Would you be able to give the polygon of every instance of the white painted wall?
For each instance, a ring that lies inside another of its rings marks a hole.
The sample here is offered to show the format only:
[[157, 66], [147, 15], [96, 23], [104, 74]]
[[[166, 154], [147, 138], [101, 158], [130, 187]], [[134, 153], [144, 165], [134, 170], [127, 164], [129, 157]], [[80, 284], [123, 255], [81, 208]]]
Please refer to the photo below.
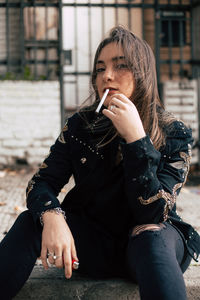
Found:
[[[198, 103], [198, 99], [197, 80], [184, 80], [183, 82], [167, 81], [164, 83], [163, 92], [165, 108], [169, 111], [173, 113], [176, 117], [184, 122], [184, 123], [192, 128], [193, 136], [194, 140], [198, 142], [199, 136], [199, 132]], [[192, 152], [192, 163], [198, 163], [198, 150], [194, 149]]]
[[60, 105], [59, 82], [55, 81], [27, 82], [29, 81], [0, 81], [0, 165], [7, 165], [14, 164], [17, 159], [26, 159], [29, 164], [37, 163], [36, 164], [43, 162], [44, 157], [49, 153], [49, 148], [58, 136], [60, 129]]

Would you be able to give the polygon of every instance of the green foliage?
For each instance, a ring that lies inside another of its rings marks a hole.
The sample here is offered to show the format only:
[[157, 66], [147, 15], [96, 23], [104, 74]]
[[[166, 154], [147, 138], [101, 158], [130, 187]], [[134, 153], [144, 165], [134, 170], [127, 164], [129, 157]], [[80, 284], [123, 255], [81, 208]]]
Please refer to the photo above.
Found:
[[11, 72], [7, 72], [3, 75], [0, 75], [0, 80], [25, 80], [29, 81], [38, 80], [47, 80], [47, 76], [43, 75], [39, 75], [37, 79], [34, 78], [34, 76], [31, 71], [30, 67], [26, 65], [23, 70], [23, 72], [19, 73]]

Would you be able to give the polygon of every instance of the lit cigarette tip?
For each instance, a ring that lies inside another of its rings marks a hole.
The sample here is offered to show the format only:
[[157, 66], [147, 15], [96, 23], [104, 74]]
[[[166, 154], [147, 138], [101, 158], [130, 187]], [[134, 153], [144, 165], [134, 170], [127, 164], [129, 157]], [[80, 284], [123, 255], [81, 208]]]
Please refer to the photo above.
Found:
[[103, 95], [101, 100], [96, 110], [96, 113], [99, 113], [100, 110], [108, 94], [109, 90], [110, 89], [106, 89], [106, 90]]

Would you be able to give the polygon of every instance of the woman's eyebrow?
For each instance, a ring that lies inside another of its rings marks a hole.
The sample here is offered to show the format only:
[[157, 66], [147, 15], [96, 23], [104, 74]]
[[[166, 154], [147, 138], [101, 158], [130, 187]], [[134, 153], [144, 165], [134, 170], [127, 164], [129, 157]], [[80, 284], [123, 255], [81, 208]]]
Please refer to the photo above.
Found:
[[96, 64], [103, 64], [106, 63], [102, 60], [98, 60]]
[[[124, 60], [125, 58], [125, 56], [115, 56], [117, 57], [113, 57], [112, 60], [113, 61]], [[96, 64], [96, 65], [99, 64], [104, 64], [106, 63], [102, 60], [98, 60]]]
[[114, 58], [113, 56], [112, 61], [123, 60], [125, 59], [125, 56], [117, 56], [115, 57]]

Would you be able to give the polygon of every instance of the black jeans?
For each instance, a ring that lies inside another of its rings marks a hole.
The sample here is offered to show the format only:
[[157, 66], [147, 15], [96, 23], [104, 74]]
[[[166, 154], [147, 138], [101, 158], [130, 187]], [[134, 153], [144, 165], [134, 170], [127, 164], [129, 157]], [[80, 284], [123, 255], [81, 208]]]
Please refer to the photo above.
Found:
[[[158, 231], [145, 231], [136, 236], [123, 239], [114, 238], [100, 228], [95, 227], [88, 221], [77, 215], [69, 215], [67, 217], [67, 222], [73, 234], [80, 265], [79, 272], [83, 273], [95, 278], [120, 277], [124, 277], [138, 283], [142, 300], [186, 300], [186, 295], [185, 286], [182, 273], [187, 269], [191, 259], [187, 255], [184, 248], [184, 244], [178, 232], [169, 224], [165, 222], [165, 227]], [[36, 259], [40, 256], [41, 246], [41, 237], [42, 229], [40, 225], [35, 224], [29, 211], [24, 211], [18, 218], [8, 233], [0, 244], [0, 291], [2, 300], [12, 299], [22, 287], [28, 278], [34, 266]]]

